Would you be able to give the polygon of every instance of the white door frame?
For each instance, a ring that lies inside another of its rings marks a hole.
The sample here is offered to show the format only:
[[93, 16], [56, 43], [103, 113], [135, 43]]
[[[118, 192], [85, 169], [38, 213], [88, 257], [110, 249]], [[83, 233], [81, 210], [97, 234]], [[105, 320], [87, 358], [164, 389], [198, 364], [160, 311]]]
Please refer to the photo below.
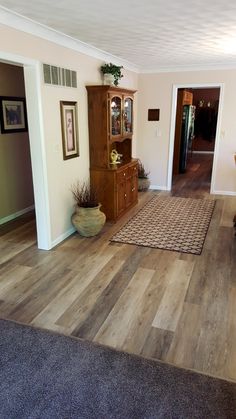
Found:
[[0, 61], [10, 64], [23, 66], [24, 71], [27, 113], [31, 160], [33, 180], [34, 198], [35, 203], [36, 221], [38, 248], [48, 250], [52, 247], [50, 215], [49, 206], [48, 181], [47, 174], [43, 122], [43, 117], [41, 95], [41, 64], [39, 61], [28, 59], [25, 57], [0, 51]]
[[219, 103], [216, 134], [214, 154], [212, 172], [210, 193], [214, 193], [215, 189], [216, 165], [218, 158], [219, 149], [220, 133], [221, 122], [223, 103], [224, 83], [201, 83], [193, 84], [186, 83], [182, 84], [173, 85], [172, 98], [171, 122], [170, 131], [169, 154], [168, 166], [167, 183], [167, 190], [171, 190], [172, 186], [173, 159], [174, 151], [175, 130], [177, 101], [178, 89], [183, 88], [220, 88]]

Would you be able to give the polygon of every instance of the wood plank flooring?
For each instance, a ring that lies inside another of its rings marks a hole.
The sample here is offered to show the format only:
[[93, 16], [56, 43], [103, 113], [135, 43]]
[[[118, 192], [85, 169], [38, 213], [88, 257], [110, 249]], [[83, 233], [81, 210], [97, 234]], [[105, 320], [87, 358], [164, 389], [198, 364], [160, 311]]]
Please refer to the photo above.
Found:
[[[192, 157], [186, 175], [179, 175], [174, 179], [172, 195], [198, 197], [216, 199], [216, 206], [202, 253], [200, 256], [109, 242], [110, 237], [157, 192], [150, 191], [139, 195], [139, 204], [116, 224], [107, 223], [102, 233], [94, 238], [82, 238], [77, 233], [49, 252], [40, 250], [36, 247], [35, 224], [32, 217], [0, 227], [0, 317], [6, 318], [98, 342], [116, 348], [218, 376], [236, 380], [236, 240], [233, 229], [233, 217], [236, 207], [236, 197], [209, 196], [209, 186], [211, 167], [211, 156], [206, 156], [201, 160], [196, 156]], [[167, 191], [161, 194], [168, 195]]]

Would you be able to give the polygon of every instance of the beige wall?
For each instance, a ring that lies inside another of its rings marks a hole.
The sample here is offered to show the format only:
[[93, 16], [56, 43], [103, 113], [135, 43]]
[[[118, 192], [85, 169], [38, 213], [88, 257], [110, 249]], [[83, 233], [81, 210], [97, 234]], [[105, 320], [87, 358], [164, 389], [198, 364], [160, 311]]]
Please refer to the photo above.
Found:
[[[34, 203], [32, 180], [32, 174], [30, 156], [29, 140], [28, 133], [14, 133], [2, 134], [0, 130], [0, 217], [0, 222], [9, 217], [33, 205]], [[21, 67], [0, 63], [0, 96], [6, 96], [25, 97], [23, 70]]]
[[[0, 38], [5, 40], [1, 47], [2, 51], [14, 54], [18, 54], [25, 57], [38, 60], [42, 62], [75, 70], [77, 71], [78, 85], [78, 89], [50, 86], [44, 85], [41, 79], [40, 91], [42, 96], [43, 118], [44, 134], [46, 157], [46, 166], [48, 182], [49, 202], [49, 207], [51, 223], [51, 242], [54, 244], [61, 239], [65, 237], [72, 227], [70, 219], [73, 209], [73, 204], [72, 195], [70, 189], [72, 184], [78, 179], [85, 179], [89, 177], [89, 154], [87, 108], [87, 95], [85, 86], [88, 84], [102, 84], [102, 79], [99, 69], [102, 61], [90, 57], [86, 55], [19, 31], [0, 25]], [[64, 161], [62, 153], [60, 112], [59, 104], [60, 100], [74, 100], [78, 102], [79, 133], [80, 157]], [[133, 88], [137, 88], [137, 74], [124, 70], [124, 76], [121, 81], [121, 86]]]
[[[236, 193], [236, 171], [233, 159], [233, 155], [236, 150], [236, 119], [235, 115], [236, 103], [236, 70], [223, 70], [221, 71], [207, 71], [172, 73], [148, 74], [139, 74], [139, 81], [138, 125], [137, 147], [139, 154], [147, 169], [151, 171], [151, 184], [165, 188], [167, 185], [168, 161], [170, 140], [170, 131], [173, 85], [178, 85], [187, 86], [191, 84], [201, 84], [224, 83], [223, 106], [218, 157], [216, 164], [215, 191], [229, 193]], [[147, 122], [147, 112], [148, 108], [160, 108], [160, 122]]]

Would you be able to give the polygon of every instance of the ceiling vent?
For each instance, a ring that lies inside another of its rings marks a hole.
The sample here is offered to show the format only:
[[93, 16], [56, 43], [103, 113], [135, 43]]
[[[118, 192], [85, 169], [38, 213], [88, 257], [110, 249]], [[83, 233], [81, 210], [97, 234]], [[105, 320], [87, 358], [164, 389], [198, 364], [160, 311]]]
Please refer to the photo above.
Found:
[[58, 86], [64, 86], [68, 87], [77, 88], [77, 82], [76, 71], [75, 71], [46, 64], [43, 64], [44, 83], [47, 84]]

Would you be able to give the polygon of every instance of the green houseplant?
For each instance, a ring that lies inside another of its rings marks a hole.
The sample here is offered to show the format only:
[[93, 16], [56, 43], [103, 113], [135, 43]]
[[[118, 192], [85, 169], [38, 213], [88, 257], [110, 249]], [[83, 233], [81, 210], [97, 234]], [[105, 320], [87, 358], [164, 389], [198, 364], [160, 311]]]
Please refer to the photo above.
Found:
[[101, 66], [101, 71], [104, 76], [104, 84], [112, 84], [111, 78], [110, 80], [104, 75], [112, 75], [114, 80], [114, 85], [117, 86], [119, 82], [119, 81], [123, 76], [121, 72], [121, 68], [122, 70], [123, 66], [118, 66], [112, 63], [105, 63], [105, 64]]
[[100, 209], [101, 205], [98, 200], [97, 195], [97, 191], [87, 182], [82, 183], [78, 182], [72, 186], [71, 189], [75, 203], [75, 212], [71, 218], [72, 223], [81, 236], [89, 237], [97, 235], [101, 230], [104, 225], [106, 220], [106, 216]]
[[144, 166], [140, 159], [139, 161], [138, 159], [138, 190], [140, 191], [144, 191], [148, 190], [150, 186], [150, 182], [149, 177], [148, 178], [150, 172], [148, 172], [146, 171]]

